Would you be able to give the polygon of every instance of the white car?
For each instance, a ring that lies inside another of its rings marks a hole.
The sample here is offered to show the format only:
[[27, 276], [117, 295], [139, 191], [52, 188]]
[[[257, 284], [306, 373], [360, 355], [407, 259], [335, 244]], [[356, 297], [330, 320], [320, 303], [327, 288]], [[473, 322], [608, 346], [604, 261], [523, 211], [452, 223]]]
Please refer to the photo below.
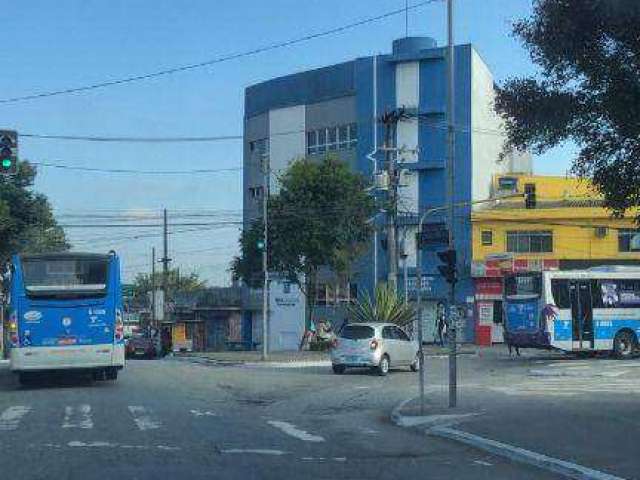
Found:
[[374, 369], [381, 375], [386, 375], [392, 367], [410, 367], [412, 371], [417, 371], [419, 367], [418, 356], [418, 343], [410, 339], [406, 333], [395, 324], [387, 323], [354, 323], [346, 325], [339, 334], [335, 346], [331, 352], [331, 357], [334, 374], [342, 374], [349, 367], [368, 367]]

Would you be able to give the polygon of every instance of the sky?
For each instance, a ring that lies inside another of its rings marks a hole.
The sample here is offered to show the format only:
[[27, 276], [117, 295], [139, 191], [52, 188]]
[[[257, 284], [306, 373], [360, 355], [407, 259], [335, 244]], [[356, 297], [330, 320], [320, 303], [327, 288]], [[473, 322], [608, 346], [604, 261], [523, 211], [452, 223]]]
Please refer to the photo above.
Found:
[[[327, 30], [404, 7], [406, 0], [183, 0], [73, 0], [4, 2], [0, 86], [0, 99], [86, 85], [204, 61]], [[115, 250], [122, 256], [124, 280], [129, 281], [139, 272], [150, 271], [152, 246], [161, 256], [161, 228], [86, 228], [100, 221], [145, 223], [159, 224], [163, 208], [167, 209], [170, 223], [215, 223], [207, 226], [171, 226], [169, 240], [169, 256], [182, 272], [197, 272], [212, 285], [229, 284], [228, 264], [236, 252], [242, 206], [242, 142], [238, 140], [210, 143], [109, 143], [50, 140], [20, 137], [20, 158], [39, 162], [108, 169], [158, 170], [231, 169], [194, 175], [156, 175], [84, 172], [40, 166], [34, 189], [47, 195], [61, 224], [86, 226], [65, 228], [76, 250], [93, 251]], [[379, 53], [389, 53], [393, 39], [405, 36], [405, 16], [398, 15], [357, 28], [292, 46], [222, 63], [147, 80], [83, 92], [0, 105], [0, 128], [11, 128], [25, 134], [54, 135], [159, 137], [241, 135], [243, 124], [243, 97], [246, 86], [278, 76]], [[510, 77], [536, 73], [525, 49], [510, 35], [512, 21], [531, 14], [531, 0], [456, 0], [455, 43], [473, 43], [489, 66], [498, 82]], [[409, 12], [409, 35], [428, 35], [445, 44], [446, 11], [444, 2], [438, 1]], [[534, 159], [535, 173], [564, 175], [575, 152], [567, 145]]]

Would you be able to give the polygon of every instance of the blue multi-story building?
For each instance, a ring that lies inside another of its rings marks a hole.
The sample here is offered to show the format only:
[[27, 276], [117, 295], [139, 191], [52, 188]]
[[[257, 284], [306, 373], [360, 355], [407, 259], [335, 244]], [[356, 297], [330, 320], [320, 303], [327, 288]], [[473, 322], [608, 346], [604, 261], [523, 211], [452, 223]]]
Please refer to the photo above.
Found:
[[[336, 154], [352, 167], [373, 179], [375, 165], [384, 169], [384, 126], [377, 120], [383, 113], [402, 108], [412, 114], [397, 123], [392, 141], [397, 150], [397, 163], [400, 168], [398, 234], [399, 251], [398, 286], [404, 291], [406, 267], [409, 298], [413, 300], [417, 282], [415, 276], [418, 213], [445, 205], [447, 192], [446, 139], [447, 62], [445, 50], [429, 37], [408, 37], [394, 41], [392, 53], [355, 59], [348, 62], [277, 78], [247, 87], [245, 95], [244, 157], [244, 214], [245, 226], [261, 215], [263, 175], [261, 161], [268, 158], [272, 174], [270, 188], [277, 192], [277, 174], [296, 158]], [[504, 141], [500, 119], [493, 110], [494, 82], [490, 69], [472, 45], [455, 46], [455, 202], [461, 205], [490, 197], [492, 175], [511, 170], [529, 170], [527, 159], [499, 158]], [[336, 285], [329, 272], [318, 288], [318, 316], [335, 317], [343, 315], [339, 303], [372, 288], [376, 269], [379, 281], [387, 278], [388, 264], [385, 229], [380, 228], [377, 243], [354, 268], [354, 274], [349, 285]], [[446, 212], [440, 210], [426, 217], [424, 235], [428, 242], [423, 251], [422, 279], [419, 283], [426, 303], [423, 312], [426, 325], [434, 325], [438, 302], [446, 300], [448, 285], [438, 276], [436, 251], [445, 249]], [[469, 275], [472, 256], [470, 213], [472, 206], [456, 207], [454, 229], [460, 280], [457, 286], [456, 302], [473, 304], [473, 285]], [[472, 340], [473, 328], [466, 328], [462, 338]], [[427, 337], [432, 336], [434, 328], [429, 326], [424, 330]]]

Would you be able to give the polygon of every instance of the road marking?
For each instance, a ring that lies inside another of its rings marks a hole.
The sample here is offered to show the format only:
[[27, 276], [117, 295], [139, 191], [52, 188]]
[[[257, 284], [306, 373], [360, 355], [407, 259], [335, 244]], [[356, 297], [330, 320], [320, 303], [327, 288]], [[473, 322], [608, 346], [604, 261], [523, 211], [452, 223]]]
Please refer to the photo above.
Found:
[[303, 430], [297, 428], [296, 426], [284, 421], [268, 421], [269, 424], [289, 435], [304, 441], [313, 442], [324, 442], [325, 440], [323, 437], [311, 434]]
[[91, 405], [83, 404], [77, 407], [69, 406], [65, 406], [65, 417], [61, 428], [74, 428], [89, 429], [93, 428], [93, 422], [91, 416]]
[[31, 409], [31, 407], [25, 406], [11, 406], [2, 412], [0, 416], [0, 431], [7, 431], [14, 430], [18, 427], [23, 416], [27, 414]]
[[209, 411], [201, 411], [196, 409], [196, 410], [193, 409], [189, 412], [193, 415], [197, 417], [204, 416], [218, 416], [217, 413]]
[[591, 480], [625, 480], [623, 478], [577, 464], [542, 454], [519, 447], [478, 436], [470, 433], [448, 427], [434, 427], [426, 431], [430, 434], [460, 442], [488, 452], [500, 455], [509, 459], [529, 464], [558, 473], [567, 477]]
[[129, 406], [128, 408], [134, 418], [134, 421], [140, 430], [143, 431], [157, 429], [161, 428], [162, 424], [161, 422], [153, 417], [151, 411], [142, 406]]
[[288, 454], [289, 453], [281, 450], [269, 449], [224, 449], [219, 451], [220, 453], [225, 454], [251, 454], [266, 455], [279, 456]]

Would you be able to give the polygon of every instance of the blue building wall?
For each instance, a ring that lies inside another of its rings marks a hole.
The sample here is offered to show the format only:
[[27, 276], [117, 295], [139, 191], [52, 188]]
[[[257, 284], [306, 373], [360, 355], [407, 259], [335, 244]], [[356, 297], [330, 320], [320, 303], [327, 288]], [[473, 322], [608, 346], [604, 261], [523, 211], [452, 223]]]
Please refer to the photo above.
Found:
[[[409, 167], [419, 172], [419, 195], [418, 204], [421, 211], [445, 205], [447, 184], [446, 157], [446, 99], [447, 93], [445, 48], [431, 48], [416, 51], [407, 50], [377, 57], [377, 90], [378, 115], [396, 108], [396, 64], [400, 61], [419, 61], [419, 112], [421, 117], [418, 134], [419, 162]], [[364, 57], [345, 63], [275, 79], [246, 88], [245, 115], [246, 119], [273, 109], [302, 104], [306, 105], [344, 96], [355, 96], [358, 136], [356, 165], [359, 171], [368, 176], [373, 173], [373, 164], [367, 156], [373, 149], [374, 114], [373, 107], [373, 57]], [[468, 45], [456, 46], [455, 81], [456, 90], [455, 107], [455, 121], [457, 128], [455, 148], [455, 203], [469, 202], [472, 198], [472, 140], [471, 120], [472, 98], [472, 47]], [[461, 272], [456, 294], [456, 302], [463, 302], [474, 293], [469, 271], [472, 255], [471, 248], [470, 207], [456, 208], [455, 243]], [[425, 295], [433, 300], [446, 299], [449, 287], [438, 275], [436, 251], [445, 249], [447, 245], [436, 245], [423, 250], [423, 274], [433, 275], [433, 289]], [[355, 266], [359, 293], [374, 288], [372, 248]], [[386, 251], [378, 244], [378, 280], [386, 279], [387, 270]], [[446, 212], [427, 217], [427, 222], [446, 222]], [[378, 124], [378, 147], [383, 145], [384, 127]], [[467, 327], [467, 341], [472, 339], [473, 329]], [[409, 276], [415, 276], [415, 266], [408, 267]], [[380, 166], [384, 156], [382, 151], [376, 155]], [[403, 285], [401, 275], [397, 284]]]

